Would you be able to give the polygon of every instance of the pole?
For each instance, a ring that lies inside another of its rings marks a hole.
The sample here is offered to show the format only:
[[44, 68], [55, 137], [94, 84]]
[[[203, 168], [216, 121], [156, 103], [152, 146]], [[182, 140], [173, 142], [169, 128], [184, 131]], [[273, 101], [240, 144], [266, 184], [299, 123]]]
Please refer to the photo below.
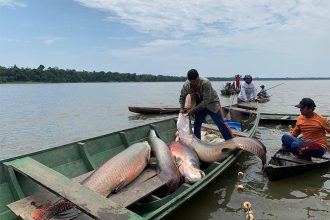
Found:
[[268, 89], [265, 90], [267, 91], [271, 89], [281, 85], [285, 83], [281, 83], [279, 84], [274, 86]]

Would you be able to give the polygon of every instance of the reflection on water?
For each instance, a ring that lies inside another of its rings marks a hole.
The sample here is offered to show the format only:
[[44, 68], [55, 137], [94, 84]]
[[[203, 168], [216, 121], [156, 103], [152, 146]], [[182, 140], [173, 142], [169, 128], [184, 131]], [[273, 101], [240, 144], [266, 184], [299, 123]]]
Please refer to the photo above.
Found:
[[[0, 159], [19, 155], [72, 142], [155, 121], [170, 118], [176, 115], [151, 115], [147, 116], [129, 112], [127, 106], [159, 106], [178, 107], [178, 95], [183, 83], [92, 83], [78, 84], [58, 84], [0, 85]], [[250, 201], [256, 219], [328, 219], [330, 203], [330, 174], [328, 169], [319, 169], [276, 182], [270, 182], [261, 170], [262, 166], [261, 161], [255, 156], [244, 154], [240, 159], [213, 182], [171, 215], [167, 219], [245, 219], [245, 214], [240, 205], [245, 201]], [[329, 81], [289, 81], [284, 84], [269, 91], [271, 95], [271, 102], [259, 104], [261, 112], [286, 113], [299, 113], [298, 109], [293, 107], [303, 97], [312, 97], [315, 101], [317, 106], [316, 111], [320, 113], [330, 115], [330, 104], [327, 96]], [[266, 145], [268, 158], [275, 153], [281, 144], [280, 136], [289, 129], [287, 125], [260, 125], [257, 132], [256, 137]], [[256, 86], [264, 84], [269, 88], [284, 81], [256, 81]], [[226, 97], [220, 96], [222, 105], [227, 105], [237, 97]], [[235, 187], [239, 182], [245, 186], [244, 192], [238, 192]], [[214, 88], [221, 89], [224, 82], [212, 82]], [[243, 171], [246, 175], [241, 179], [236, 178], [238, 171]]]

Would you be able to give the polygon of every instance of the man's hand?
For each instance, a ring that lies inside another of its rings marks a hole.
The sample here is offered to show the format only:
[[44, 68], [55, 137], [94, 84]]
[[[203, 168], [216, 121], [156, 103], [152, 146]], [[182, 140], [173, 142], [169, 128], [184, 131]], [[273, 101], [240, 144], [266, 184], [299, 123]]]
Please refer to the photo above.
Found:
[[193, 110], [189, 109], [188, 108], [187, 115], [189, 116], [193, 116], [195, 112]]

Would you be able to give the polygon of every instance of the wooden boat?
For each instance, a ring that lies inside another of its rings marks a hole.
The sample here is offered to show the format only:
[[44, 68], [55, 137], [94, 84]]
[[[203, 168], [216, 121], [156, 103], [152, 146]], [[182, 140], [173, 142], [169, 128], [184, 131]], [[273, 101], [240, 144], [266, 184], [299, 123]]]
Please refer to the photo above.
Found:
[[264, 103], [270, 101], [270, 96], [264, 97], [266, 96], [258, 96], [257, 101], [257, 102], [262, 103]]
[[[133, 182], [117, 193], [111, 194], [109, 198], [102, 197], [78, 183], [106, 161], [132, 144], [147, 140], [150, 129], [155, 129], [160, 138], [168, 143], [176, 138], [176, 118], [172, 118], [153, 123], [140, 126], [56, 147], [21, 156], [0, 161], [0, 219], [12, 220], [17, 219], [31, 219], [30, 213], [38, 206], [58, 196], [74, 203], [83, 213], [79, 219], [156, 219], [161, 219], [200, 191], [218, 176], [238, 158], [242, 151], [238, 151], [227, 157], [224, 161], [207, 164], [202, 163], [201, 168], [206, 174], [203, 179], [191, 185], [184, 182], [174, 193], [167, 195], [168, 188], [158, 178], [154, 169], [149, 167]], [[231, 107], [232, 120], [240, 122], [244, 113], [249, 110], [250, 117], [246, 126], [244, 132], [232, 130], [238, 136], [252, 137], [256, 131], [260, 117], [258, 111]], [[214, 125], [205, 125], [206, 129], [216, 130]]]
[[222, 89], [220, 90], [221, 94], [222, 95], [227, 96], [237, 94], [240, 92], [240, 89], [232, 89], [228, 90]]
[[129, 111], [136, 113], [145, 114], [171, 114], [178, 113], [180, 112], [180, 108], [168, 107], [142, 107], [130, 106], [128, 107]]
[[280, 149], [280, 150], [276, 152], [264, 169], [270, 181], [274, 181], [282, 179], [288, 177], [292, 176], [297, 175], [306, 171], [322, 167], [326, 167], [330, 168], [330, 154], [326, 153], [322, 158], [312, 158], [312, 161], [297, 158], [296, 156], [289, 152], [284, 149]]
[[[278, 113], [280, 114], [274, 113], [260, 113], [261, 117], [260, 118], [260, 122], [270, 123], [283, 124], [295, 124], [296, 121], [299, 114], [292, 114]], [[325, 117], [330, 117], [329, 115], [325, 115], [321, 114]]]

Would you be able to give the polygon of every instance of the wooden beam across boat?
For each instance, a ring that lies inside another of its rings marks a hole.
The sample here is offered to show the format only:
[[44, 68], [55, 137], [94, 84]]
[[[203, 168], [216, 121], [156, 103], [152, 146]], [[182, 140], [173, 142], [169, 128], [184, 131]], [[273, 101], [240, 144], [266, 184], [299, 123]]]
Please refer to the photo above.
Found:
[[86, 187], [70, 179], [50, 168], [29, 157], [26, 157], [6, 163], [6, 165], [10, 166], [20, 173], [32, 179], [45, 188], [55, 194], [71, 202], [77, 206], [77, 208], [93, 218], [104, 219], [116, 219], [121, 220], [128, 219], [134, 215], [138, 220], [139, 216], [122, 207], [110, 200], [97, 194], [97, 193]]

